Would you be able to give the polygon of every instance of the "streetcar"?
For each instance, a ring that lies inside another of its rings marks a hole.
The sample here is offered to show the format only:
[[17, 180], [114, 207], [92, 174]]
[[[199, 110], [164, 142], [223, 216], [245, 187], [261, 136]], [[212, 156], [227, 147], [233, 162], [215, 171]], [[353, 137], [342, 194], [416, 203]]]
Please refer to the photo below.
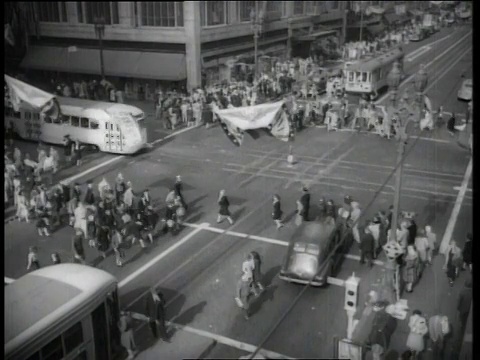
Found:
[[400, 69], [403, 73], [403, 65], [404, 53], [402, 47], [396, 47], [381, 54], [369, 58], [347, 63], [345, 64], [344, 71], [346, 79], [345, 82], [345, 88], [346, 92], [354, 93], [367, 94], [373, 95], [373, 98], [377, 96], [379, 90], [386, 86], [387, 86], [387, 77], [393, 65], [397, 60], [400, 65]]
[[117, 279], [107, 272], [84, 265], [76, 264], [58, 264], [39, 269], [24, 276], [4, 287], [4, 322], [4, 355], [7, 360], [73, 359], [92, 360], [98, 359], [113, 360], [121, 350], [120, 341], [120, 332], [117, 326], [120, 316], [117, 288]]
[[284, 262], [279, 275], [279, 278], [288, 282], [303, 284], [309, 284], [313, 286], [318, 287], [325, 285], [328, 281], [328, 277], [334, 275], [338, 270], [345, 255], [348, 251], [350, 242], [348, 236], [342, 236], [337, 225], [332, 217], [325, 217], [309, 222], [305, 222], [295, 231], [289, 244]]
[[60, 107], [60, 115], [57, 119], [42, 113], [25, 102], [21, 103], [18, 112], [14, 110], [10, 102], [5, 102], [4, 111], [5, 128], [13, 123], [15, 135], [25, 140], [40, 141], [53, 144], [63, 144], [64, 137], [68, 135], [73, 141], [78, 140], [81, 144], [94, 146], [103, 152], [119, 154], [133, 154], [147, 146], [147, 134], [145, 126], [145, 113], [140, 109], [130, 105], [106, 102], [64, 97], [56, 97]]

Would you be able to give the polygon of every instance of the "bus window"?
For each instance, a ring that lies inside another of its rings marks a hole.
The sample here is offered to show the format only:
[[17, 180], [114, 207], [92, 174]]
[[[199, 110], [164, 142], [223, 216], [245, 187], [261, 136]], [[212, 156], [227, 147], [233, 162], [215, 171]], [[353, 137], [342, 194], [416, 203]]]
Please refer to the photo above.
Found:
[[41, 352], [42, 358], [42, 360], [60, 360], [64, 357], [61, 337], [59, 336], [42, 348]]
[[356, 72], [355, 79], [356, 82], [361, 81], [361, 72]]
[[62, 116], [61, 120], [63, 124], [70, 124], [70, 116], [66, 115], [62, 115]]
[[65, 353], [68, 354], [75, 350], [78, 346], [82, 344], [84, 340], [81, 322], [79, 322], [73, 326], [69, 329], [63, 334], [63, 338], [65, 347]]
[[43, 118], [44, 122], [47, 123], [52, 123], [52, 120], [50, 116], [46, 115], [44, 115]]
[[56, 124], [61, 124], [62, 120], [61, 116], [57, 116], [56, 118], [52, 118], [53, 123]]
[[368, 74], [368, 82], [372, 82], [372, 74], [370, 71]]
[[40, 120], [40, 114], [38, 113], [34, 113], [33, 116], [33, 120], [38, 120], [36, 121]]
[[354, 73], [351, 71], [348, 72], [349, 77], [348, 75], [348, 81], [350, 82], [354, 82]]
[[75, 126], [78, 127], [79, 125], [79, 117], [73, 116], [71, 118], [71, 126]]
[[108, 123], [105, 123], [105, 129], [108, 130]]
[[95, 359], [109, 359], [108, 343], [107, 324], [107, 320], [105, 308], [105, 303], [102, 302], [92, 313], [93, 336], [95, 343]]
[[90, 129], [99, 129], [99, 124], [96, 120], [90, 119], [89, 125], [90, 123]]
[[80, 126], [83, 128], [89, 128], [89, 119], [87, 118], [82, 118], [84, 117], [80, 118]]
[[25, 112], [24, 115], [26, 120], [31, 120], [32, 116], [33, 115], [29, 112]]
[[368, 74], [367, 72], [363, 72], [362, 75], [362, 80], [363, 82], [367, 82], [367, 78]]
[[21, 118], [21, 113], [16, 111], [13, 112], [13, 117], [19, 119]]

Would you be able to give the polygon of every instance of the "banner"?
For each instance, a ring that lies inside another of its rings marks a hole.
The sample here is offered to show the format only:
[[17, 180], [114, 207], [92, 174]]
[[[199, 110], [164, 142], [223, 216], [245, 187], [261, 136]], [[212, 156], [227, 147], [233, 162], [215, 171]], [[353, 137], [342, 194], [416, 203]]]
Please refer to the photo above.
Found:
[[237, 147], [242, 144], [245, 130], [265, 129], [269, 130], [272, 135], [283, 141], [287, 141], [293, 137], [293, 127], [287, 115], [282, 108], [284, 101], [274, 102], [276, 103], [262, 104], [253, 106], [232, 108], [228, 109], [216, 110], [215, 114], [219, 119], [223, 130], [227, 136]]
[[42, 113], [46, 114], [55, 119], [57, 119], [60, 115], [60, 108], [55, 96], [55, 95], [49, 93], [7, 75], [3, 75], [9, 89], [9, 95], [11, 103], [15, 111], [19, 111], [20, 105], [23, 101]]

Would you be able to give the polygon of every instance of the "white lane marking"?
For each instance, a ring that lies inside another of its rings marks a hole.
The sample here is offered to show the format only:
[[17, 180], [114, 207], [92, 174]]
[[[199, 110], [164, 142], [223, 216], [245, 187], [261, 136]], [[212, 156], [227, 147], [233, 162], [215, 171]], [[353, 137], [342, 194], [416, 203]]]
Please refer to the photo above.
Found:
[[406, 61], [411, 62], [415, 59], [421, 56], [425, 53], [431, 50], [431, 46], [427, 46], [429, 45], [422, 47], [422, 50], [417, 53], [416, 54], [412, 56], [410, 55], [406, 60]]
[[[461, 186], [454, 186], [453, 189], [457, 191], [459, 191], [461, 188]], [[470, 192], [473, 190], [470, 188], [468, 188], [465, 190]]]
[[470, 158], [470, 160], [466, 170], [464, 178], [453, 209], [442, 240], [440, 248], [440, 253], [444, 254], [447, 248], [450, 243], [456, 223], [461, 207], [463, 201], [466, 193], [467, 188], [472, 172], [473, 158]]
[[[470, 30], [468, 33], [448, 48], [445, 51], [438, 55], [433, 57], [433, 60], [426, 64], [425, 63], [425, 68], [426, 68], [430, 67], [433, 63], [437, 61], [445, 55], [447, 54], [462, 41], [473, 33]], [[414, 77], [416, 74], [415, 72], [402, 82], [400, 86], [402, 87], [409, 83]], [[375, 100], [375, 104], [379, 104], [389, 97], [390, 96], [390, 92], [385, 93], [381, 98], [376, 101]]]
[[195, 128], [197, 128], [201, 126], [202, 125], [196, 125], [194, 126], [185, 128], [172, 133], [164, 137], [165, 138], [158, 139], [148, 144], [152, 145], [156, 144], [160, 142], [168, 139], [175, 136], [191, 130]]
[[199, 225], [199, 227], [194, 230], [164, 251], [125, 278], [119, 282], [118, 287], [120, 289], [133, 280], [146, 270], [159, 261], [168, 255], [182, 245], [191, 239], [204, 228], [205, 228], [210, 224], [204, 223]]
[[16, 279], [8, 278], [9, 277], [4, 277], [4, 280], [5, 284], [10, 284], [14, 282], [15, 280]]
[[[252, 353], [256, 351], [257, 347], [253, 345], [216, 334], [207, 331], [194, 328], [186, 325], [182, 325], [166, 321], [166, 323], [171, 326], [177, 329], [192, 333], [197, 335], [215, 340], [219, 343], [245, 351]], [[268, 358], [273, 359], [295, 359], [282, 354], [271, 351], [262, 348], [259, 352]]]
[[[217, 233], [224, 233], [231, 236], [263, 242], [281, 246], [288, 247], [289, 243], [288, 241], [281, 240], [260, 236], [255, 235], [251, 235], [244, 233], [229, 231], [225, 231], [221, 229], [210, 226], [204, 226], [192, 223], [184, 223], [185, 226], [197, 229], [201, 229], [212, 232]], [[349, 254], [345, 254], [345, 258], [359, 261], [361, 256]], [[374, 264], [382, 266], [384, 265], [383, 261], [377, 260], [373, 260]]]

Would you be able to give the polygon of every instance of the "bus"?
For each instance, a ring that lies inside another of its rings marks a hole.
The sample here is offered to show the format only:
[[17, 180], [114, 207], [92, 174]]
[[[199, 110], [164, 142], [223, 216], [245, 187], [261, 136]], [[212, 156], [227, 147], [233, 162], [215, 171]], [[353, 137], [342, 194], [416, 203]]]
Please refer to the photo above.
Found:
[[27, 274], [4, 287], [5, 359], [10, 360], [68, 360], [112, 360], [120, 350], [120, 332], [117, 325], [120, 317], [117, 289], [117, 280], [105, 271], [78, 264], [58, 264], [39, 269]]
[[60, 106], [61, 115], [57, 118], [53, 118], [45, 114], [42, 114], [27, 103], [22, 102], [17, 113], [9, 101], [5, 102], [4, 113], [5, 128], [13, 123], [15, 135], [23, 139], [34, 141], [40, 141], [53, 144], [63, 144], [65, 135], [69, 135], [72, 140], [78, 140], [81, 144], [92, 145], [104, 152], [119, 154], [133, 154], [147, 146], [147, 134], [144, 122], [146, 114], [140, 109], [133, 106], [122, 104], [65, 97], [56, 97]]
[[353, 62], [347, 62], [344, 67], [345, 81], [345, 88], [346, 92], [365, 94], [370, 95], [374, 98], [378, 95], [378, 91], [387, 85], [387, 77], [395, 62], [397, 61], [400, 65], [400, 69], [403, 73], [403, 65], [404, 53], [402, 47], [395, 47], [395, 48], [371, 58], [363, 59]]
[[288, 247], [285, 259], [279, 275], [279, 278], [288, 282], [303, 284], [309, 284], [318, 288], [328, 283], [328, 277], [333, 275], [338, 271], [345, 254], [348, 252], [351, 241], [350, 236], [342, 236], [342, 233], [332, 217], [324, 217], [313, 221], [303, 223], [296, 231], [293, 235]]

